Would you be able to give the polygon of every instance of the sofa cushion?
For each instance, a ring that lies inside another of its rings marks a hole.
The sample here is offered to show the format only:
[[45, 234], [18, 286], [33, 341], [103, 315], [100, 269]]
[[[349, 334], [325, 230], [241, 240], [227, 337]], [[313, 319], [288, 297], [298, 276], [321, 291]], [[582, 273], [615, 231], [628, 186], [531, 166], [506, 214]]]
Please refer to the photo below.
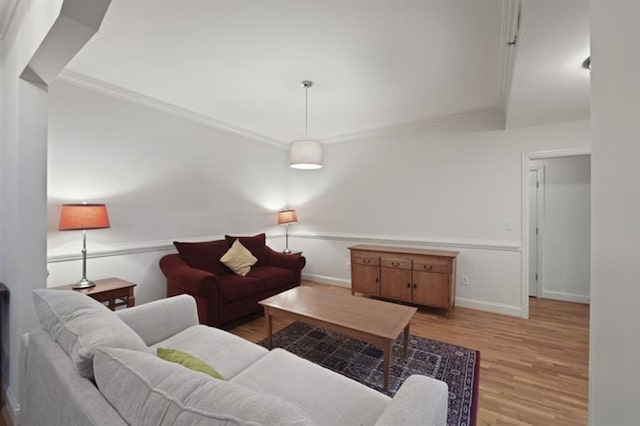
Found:
[[235, 240], [232, 245], [224, 255], [220, 259], [220, 261], [237, 275], [246, 276], [251, 269], [252, 266], [257, 262], [257, 258], [252, 255], [251, 252], [242, 245], [239, 240]]
[[59, 345], [69, 356], [78, 372], [82, 377], [93, 378], [93, 357], [96, 350], [101, 347], [108, 347], [125, 348], [143, 352], [150, 351], [141, 338], [114, 313], [101, 303], [81, 293], [71, 290], [37, 289], [32, 291], [36, 313], [43, 328]]
[[217, 370], [208, 364], [196, 357], [184, 351], [177, 349], [165, 348], [157, 347], [157, 356], [164, 360], [176, 363], [195, 371], [201, 372], [217, 379], [224, 379]]
[[316, 423], [330, 425], [373, 425], [390, 402], [390, 398], [362, 384], [292, 354], [282, 349], [274, 349], [231, 380], [232, 383], [239, 384], [255, 391], [277, 396], [294, 404], [304, 410]]
[[222, 301], [224, 304], [249, 297], [258, 297], [264, 290], [264, 285], [263, 280], [250, 277], [245, 277], [238, 275], [228, 275], [218, 278], [219, 288], [222, 295]]
[[224, 235], [229, 248], [236, 239], [240, 240], [241, 244], [245, 247], [258, 259], [255, 265], [264, 265], [267, 263], [266, 240], [266, 235], [263, 233], [253, 236], [234, 236]]
[[289, 286], [295, 282], [294, 273], [290, 270], [273, 266], [265, 265], [261, 266], [254, 266], [247, 275], [247, 276], [264, 280], [264, 290], [270, 290]]
[[187, 264], [193, 268], [207, 271], [216, 275], [227, 275], [232, 273], [225, 265], [220, 262], [220, 258], [226, 253], [229, 248], [225, 239], [205, 242], [180, 242], [174, 241], [174, 245], [182, 258]]
[[141, 425], [186, 425], [195, 426], [217, 424], [241, 425], [278, 424], [309, 425], [314, 423], [304, 411], [283, 399], [266, 394], [256, 392], [228, 382], [214, 379], [202, 373], [195, 372], [179, 365], [162, 360], [149, 354], [121, 349], [104, 348], [97, 351], [94, 361], [96, 383], [100, 391], [128, 424]]
[[217, 328], [200, 325], [196, 325], [188, 328], [163, 341], [156, 344], [151, 348], [166, 347], [180, 349], [193, 355], [212, 366], [226, 379], [230, 379], [269, 352], [265, 348], [249, 341]]

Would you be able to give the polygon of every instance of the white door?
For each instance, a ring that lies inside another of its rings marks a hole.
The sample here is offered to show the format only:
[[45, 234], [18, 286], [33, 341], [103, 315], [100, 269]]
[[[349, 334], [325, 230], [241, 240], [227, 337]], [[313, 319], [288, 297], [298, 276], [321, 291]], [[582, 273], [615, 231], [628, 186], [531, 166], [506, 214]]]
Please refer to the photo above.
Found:
[[540, 209], [541, 173], [541, 166], [531, 168], [528, 172], [529, 217], [529, 296], [540, 297], [540, 286], [541, 274], [539, 270], [540, 236], [540, 220], [539, 213]]

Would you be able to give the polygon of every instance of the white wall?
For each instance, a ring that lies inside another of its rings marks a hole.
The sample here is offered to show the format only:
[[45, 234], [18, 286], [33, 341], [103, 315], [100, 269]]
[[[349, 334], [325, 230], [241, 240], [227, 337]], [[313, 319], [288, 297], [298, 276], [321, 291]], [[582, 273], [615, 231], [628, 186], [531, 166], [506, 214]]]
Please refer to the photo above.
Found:
[[22, 80], [20, 76], [60, 13], [61, 1], [39, 2], [22, 2], [18, 3], [3, 43], [2, 118], [2, 190], [2, 229], [1, 234], [2, 254], [2, 279], [10, 291], [8, 320], [9, 330], [7, 341], [9, 358], [5, 360], [5, 383], [10, 412], [15, 422], [19, 410], [21, 353], [21, 335], [34, 327], [36, 323], [31, 296], [31, 289], [44, 287], [46, 250], [45, 227], [46, 159], [46, 88]]
[[530, 166], [544, 166], [544, 225], [541, 236], [543, 247], [541, 279], [542, 289], [542, 297], [577, 302], [588, 303], [590, 290], [590, 155], [533, 160], [529, 162]]
[[[424, 128], [325, 145], [325, 167], [317, 171], [298, 171], [287, 168], [285, 150], [250, 140], [139, 104], [58, 81], [50, 89], [49, 152], [48, 286], [58, 286], [78, 280], [80, 272], [80, 233], [56, 231], [60, 203], [84, 201], [105, 202], [109, 208], [112, 228], [88, 232], [89, 254], [104, 256], [87, 260], [90, 279], [115, 275], [139, 284], [136, 293], [139, 303], [164, 297], [165, 281], [157, 266], [157, 260], [171, 249], [171, 240], [216, 238], [227, 233], [270, 232], [269, 244], [280, 249], [282, 228], [275, 227], [275, 211], [287, 205], [298, 209], [300, 222], [291, 226], [291, 248], [304, 250], [308, 262], [304, 272], [307, 278], [349, 286], [348, 246], [361, 242], [443, 247], [459, 251], [458, 275], [470, 275], [470, 286], [457, 286], [457, 306], [468, 306], [517, 316], [522, 314], [521, 279], [521, 153], [589, 146], [589, 122], [581, 121], [514, 131], [499, 130], [500, 116], [480, 117], [447, 123], [435, 128]], [[513, 222], [513, 230], [504, 229], [506, 220]]]
[[592, 215], [590, 373], [589, 423], [594, 426], [607, 425], [637, 425], [640, 414], [638, 399], [640, 392], [640, 328], [637, 323], [640, 304], [640, 64], [638, 58], [638, 41], [640, 37], [640, 1], [621, 0], [614, 2], [590, 1], [592, 77], [592, 120], [593, 138], [592, 161]]
[[158, 259], [169, 251], [172, 240], [215, 238], [228, 234], [279, 233], [283, 230], [275, 227], [277, 211], [286, 206], [287, 153], [285, 149], [254, 141], [143, 105], [57, 81], [50, 89], [48, 177], [48, 203], [49, 287], [77, 281], [80, 277], [81, 232], [58, 232], [60, 204], [72, 202], [102, 202], [107, 204], [111, 225], [111, 229], [88, 231], [88, 253], [107, 256], [88, 260], [89, 279], [116, 276], [137, 283], [136, 298], [141, 303], [166, 296], [166, 282], [158, 267]]
[[[376, 242], [405, 245], [443, 247], [461, 251], [458, 262], [457, 304], [514, 315], [522, 314], [521, 251], [521, 169], [522, 153], [588, 147], [590, 139], [589, 121], [581, 121], [509, 131], [496, 130], [496, 122], [485, 119], [451, 123], [447, 128], [417, 129], [326, 145], [324, 169], [308, 173], [290, 170], [289, 179], [290, 204], [297, 209], [300, 222], [290, 227], [291, 237], [290, 247], [304, 251], [308, 262], [304, 272], [307, 276], [344, 285], [348, 285], [349, 275], [347, 246], [362, 242]], [[460, 275], [470, 275], [470, 286], [460, 286]], [[513, 223], [512, 231], [504, 228], [507, 219]]]

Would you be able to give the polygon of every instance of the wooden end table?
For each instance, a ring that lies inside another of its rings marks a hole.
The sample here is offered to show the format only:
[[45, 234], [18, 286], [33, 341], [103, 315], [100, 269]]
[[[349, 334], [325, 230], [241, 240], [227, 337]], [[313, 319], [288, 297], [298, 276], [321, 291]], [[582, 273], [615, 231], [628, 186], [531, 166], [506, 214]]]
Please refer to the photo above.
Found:
[[133, 307], [135, 304], [134, 288], [137, 284], [133, 283], [117, 278], [110, 278], [95, 280], [95, 286], [83, 289], [73, 289], [72, 285], [68, 285], [54, 288], [57, 289], [71, 290], [83, 293], [92, 298], [98, 301], [106, 304], [109, 309], [115, 311], [116, 307], [122, 306]]
[[404, 333], [404, 358], [407, 354], [410, 321], [417, 309], [412, 307], [349, 295], [335, 293], [321, 290], [311, 287], [297, 287], [258, 302], [264, 307], [269, 349], [272, 345], [272, 320], [274, 316], [295, 320], [329, 329], [339, 333], [383, 348], [384, 358], [384, 388], [388, 390], [389, 384], [391, 354], [393, 344], [400, 333]]

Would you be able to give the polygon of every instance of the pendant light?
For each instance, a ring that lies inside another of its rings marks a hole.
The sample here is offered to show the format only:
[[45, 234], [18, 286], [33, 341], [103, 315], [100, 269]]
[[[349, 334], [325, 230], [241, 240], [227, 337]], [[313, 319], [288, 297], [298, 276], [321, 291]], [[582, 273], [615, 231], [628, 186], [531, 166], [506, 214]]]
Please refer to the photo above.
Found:
[[308, 138], [308, 89], [313, 86], [313, 81], [305, 80], [300, 83], [305, 88], [305, 138], [291, 143], [289, 153], [290, 167], [298, 169], [304, 169], [308, 170], [313, 169], [318, 169], [322, 167], [322, 145], [319, 141], [313, 140]]

